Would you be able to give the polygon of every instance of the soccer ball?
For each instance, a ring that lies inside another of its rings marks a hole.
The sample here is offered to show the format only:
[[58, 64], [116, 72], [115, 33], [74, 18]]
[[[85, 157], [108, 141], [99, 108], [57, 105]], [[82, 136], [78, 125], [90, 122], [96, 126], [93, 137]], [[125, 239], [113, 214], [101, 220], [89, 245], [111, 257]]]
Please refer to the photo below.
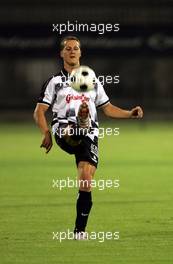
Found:
[[75, 69], [71, 72], [70, 79], [70, 86], [75, 90], [79, 92], [87, 92], [93, 89], [94, 89], [96, 80], [96, 76], [94, 71], [90, 68], [87, 66], [80, 66], [79, 68]]

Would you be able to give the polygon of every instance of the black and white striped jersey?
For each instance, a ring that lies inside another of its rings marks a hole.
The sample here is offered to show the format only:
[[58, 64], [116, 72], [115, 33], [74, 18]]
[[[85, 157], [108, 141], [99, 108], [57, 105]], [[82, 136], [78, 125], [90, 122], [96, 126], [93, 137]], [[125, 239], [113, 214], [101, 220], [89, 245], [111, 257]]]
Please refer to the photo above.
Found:
[[83, 102], [87, 103], [89, 108], [91, 119], [91, 123], [94, 128], [95, 126], [95, 131], [94, 135], [98, 137], [98, 125], [97, 112], [96, 108], [104, 105], [108, 103], [109, 99], [105, 92], [104, 88], [97, 78], [96, 82], [95, 89], [87, 92], [78, 92], [70, 87], [69, 83], [70, 79], [69, 80], [69, 75], [64, 68], [60, 73], [48, 79], [46, 83], [43, 85], [38, 102], [39, 103], [45, 104], [49, 105], [52, 109], [53, 114], [52, 129], [53, 134], [55, 134], [57, 128], [62, 124], [72, 122], [77, 123], [77, 116], [80, 104]]

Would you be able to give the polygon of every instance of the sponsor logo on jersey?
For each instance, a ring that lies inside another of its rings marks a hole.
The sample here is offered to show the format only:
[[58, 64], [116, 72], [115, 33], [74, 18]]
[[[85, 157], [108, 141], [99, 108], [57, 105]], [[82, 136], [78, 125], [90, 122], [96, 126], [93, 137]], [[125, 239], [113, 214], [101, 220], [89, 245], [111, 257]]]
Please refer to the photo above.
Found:
[[91, 99], [90, 98], [83, 94], [81, 95], [76, 95], [68, 94], [66, 97], [66, 102], [69, 103], [70, 103], [71, 100], [81, 100], [83, 102], [87, 102]]

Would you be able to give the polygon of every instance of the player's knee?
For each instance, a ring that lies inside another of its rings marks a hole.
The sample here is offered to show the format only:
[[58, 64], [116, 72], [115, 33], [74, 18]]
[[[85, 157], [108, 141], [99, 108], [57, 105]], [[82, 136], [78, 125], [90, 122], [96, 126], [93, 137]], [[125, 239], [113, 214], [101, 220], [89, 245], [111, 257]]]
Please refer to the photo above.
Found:
[[80, 190], [85, 191], [87, 192], [91, 190], [92, 175], [87, 171], [85, 170], [83, 170], [80, 178]]

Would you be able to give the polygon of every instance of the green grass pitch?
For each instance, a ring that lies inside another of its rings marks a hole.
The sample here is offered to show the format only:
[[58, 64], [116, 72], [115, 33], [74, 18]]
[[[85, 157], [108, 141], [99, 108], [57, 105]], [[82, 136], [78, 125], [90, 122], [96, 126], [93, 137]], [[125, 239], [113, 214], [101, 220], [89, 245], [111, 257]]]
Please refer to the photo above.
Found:
[[172, 123], [156, 123], [131, 120], [130, 122], [124, 121], [119, 122], [115, 121], [113, 126], [120, 127], [120, 136], [108, 136], [100, 140], [100, 162], [95, 179], [120, 179], [120, 185], [118, 189], [113, 188], [100, 191], [96, 187], [93, 191], [93, 206], [88, 225], [88, 232], [111, 232], [120, 231], [120, 240], [106, 240], [102, 243], [98, 240], [81, 241], [65, 240], [61, 243], [57, 240], [53, 240], [52, 232], [66, 231], [68, 229], [73, 230], [75, 215], [75, 205], [77, 192], [76, 188], [60, 190], [52, 187], [52, 179], [64, 179], [68, 177], [76, 179], [76, 170], [73, 157], [65, 153], [54, 144], [52, 151], [47, 156], [39, 146], [42, 137], [36, 127], [32, 124], [1, 124], [0, 135], [1, 142], [0, 163], [0, 264], [66, 264], [97, 263], [101, 264], [110, 263], [128, 264], [173, 263], [173, 127]]

